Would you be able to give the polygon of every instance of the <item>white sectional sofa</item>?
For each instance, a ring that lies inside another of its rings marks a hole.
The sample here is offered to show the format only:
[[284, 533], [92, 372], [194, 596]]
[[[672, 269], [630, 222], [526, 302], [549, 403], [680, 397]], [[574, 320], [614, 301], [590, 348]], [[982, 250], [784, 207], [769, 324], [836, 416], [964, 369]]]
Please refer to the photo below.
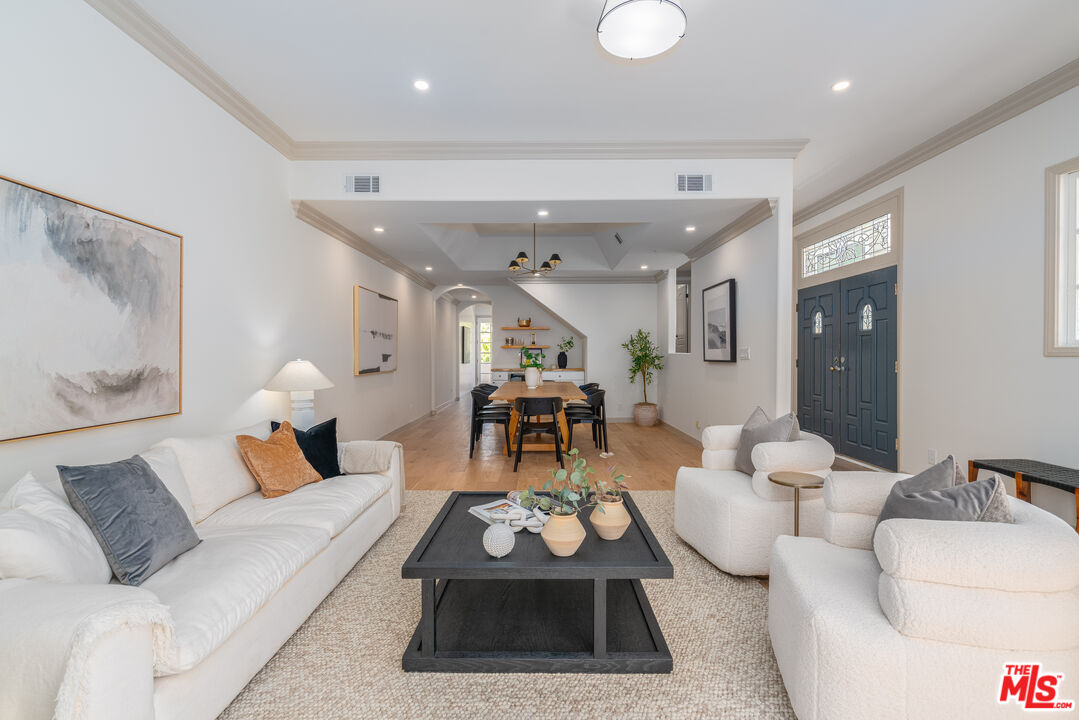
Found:
[[[63, 708], [79, 719], [208, 720], [217, 716], [293, 633], [400, 514], [404, 496], [403, 456], [399, 446], [379, 448], [392, 458], [385, 472], [345, 475], [301, 487], [288, 495], [266, 500], [257, 490], [213, 507], [228, 497], [222, 478], [236, 479], [246, 469], [232, 438], [247, 430], [213, 436], [167, 440], [151, 451], [174, 470], [158, 473], [192, 518], [202, 542], [151, 576], [138, 589], [121, 585], [83, 586], [12, 580], [0, 580], [0, 622], [16, 629], [22, 623], [44, 625], [40, 611], [26, 605], [50, 606], [51, 631], [40, 633], [41, 641], [57, 644], [52, 656], [69, 659], [62, 690]], [[0, 716], [29, 720], [52, 717], [57, 706], [57, 683], [50, 681], [45, 662], [39, 677], [0, 651], [0, 674], [7, 678]], [[75, 652], [92, 616], [109, 618], [108, 630], [97, 635], [86, 652]], [[72, 616], [70, 637], [64, 637], [62, 618]], [[32, 627], [24, 639], [16, 633], [16, 640], [30, 642], [35, 638]], [[129, 621], [116, 622], [116, 613], [130, 612]], [[104, 611], [82, 611], [91, 604]]]
[[[738, 575], [764, 575], [768, 573], [769, 554], [773, 543], [778, 535], [793, 533], [793, 489], [769, 482], [768, 475], [776, 471], [797, 471], [826, 476], [834, 462], [835, 452], [828, 442], [817, 436], [802, 431], [795, 441], [759, 443], [752, 451], [752, 460], [755, 471], [752, 477], [736, 469], [735, 462], [743, 425], [708, 426], [702, 433], [702, 468], [681, 467], [676, 476], [674, 521], [677, 534], [721, 570]], [[822, 530], [823, 503], [820, 490], [803, 490], [800, 495], [800, 534], [820, 537]]]
[[1039, 663], [1043, 674], [1064, 674], [1059, 700], [1079, 700], [1079, 536], [1066, 522], [1030, 504], [1009, 498], [1015, 524], [899, 519], [886, 520], [874, 534], [875, 522], [893, 483], [906, 475], [836, 471], [825, 481], [824, 538], [779, 537], [772, 550], [769, 595], [769, 628], [775, 655], [794, 710], [801, 720], [883, 720], [905, 718], [985, 718], [1029, 716], [1013, 698], [999, 703], [1005, 664]]

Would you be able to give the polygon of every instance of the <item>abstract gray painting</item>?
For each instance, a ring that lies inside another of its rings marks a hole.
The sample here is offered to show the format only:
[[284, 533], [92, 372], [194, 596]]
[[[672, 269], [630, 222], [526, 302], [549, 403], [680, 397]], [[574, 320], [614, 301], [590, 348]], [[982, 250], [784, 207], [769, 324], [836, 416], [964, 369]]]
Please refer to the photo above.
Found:
[[354, 375], [387, 373], [397, 371], [397, 361], [398, 303], [396, 299], [386, 296], [358, 285], [354, 287]]
[[0, 441], [180, 413], [181, 407], [181, 307], [182, 237], [0, 177]]

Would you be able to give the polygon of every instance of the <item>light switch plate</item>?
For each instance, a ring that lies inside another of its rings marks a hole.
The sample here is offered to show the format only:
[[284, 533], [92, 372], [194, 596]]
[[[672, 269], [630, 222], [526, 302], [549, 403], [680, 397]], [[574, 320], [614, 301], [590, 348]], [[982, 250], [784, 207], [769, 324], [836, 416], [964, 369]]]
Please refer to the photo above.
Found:
[[738, 349], [738, 358], [741, 360], [747, 360], [751, 359], [751, 351], [749, 347], [744, 347]]

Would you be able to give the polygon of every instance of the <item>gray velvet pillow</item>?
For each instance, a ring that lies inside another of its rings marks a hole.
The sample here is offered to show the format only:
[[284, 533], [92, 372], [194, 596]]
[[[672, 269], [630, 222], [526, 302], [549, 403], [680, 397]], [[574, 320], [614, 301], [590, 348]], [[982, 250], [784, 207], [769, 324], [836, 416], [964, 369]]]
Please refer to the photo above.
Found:
[[83, 466], [57, 466], [63, 488], [73, 508], [84, 520], [101, 546], [114, 573], [121, 583], [137, 586], [174, 558], [199, 544], [200, 540], [182, 507], [143, 458], [136, 456], [129, 459], [107, 464]]
[[891, 490], [878, 519], [877, 524], [892, 518], [909, 518], [939, 520], [1001, 522], [1010, 523], [1014, 522], [1003, 481], [996, 474], [971, 483], [965, 482], [953, 459], [950, 455], [945, 460], [910, 478], [896, 483]]
[[771, 422], [766, 413], [758, 406], [743, 426], [735, 459], [735, 467], [740, 471], [751, 476], [755, 470], [752, 461], [752, 451], [757, 444], [765, 442], [786, 442], [796, 439], [799, 434], [799, 425], [794, 414], [790, 413]]

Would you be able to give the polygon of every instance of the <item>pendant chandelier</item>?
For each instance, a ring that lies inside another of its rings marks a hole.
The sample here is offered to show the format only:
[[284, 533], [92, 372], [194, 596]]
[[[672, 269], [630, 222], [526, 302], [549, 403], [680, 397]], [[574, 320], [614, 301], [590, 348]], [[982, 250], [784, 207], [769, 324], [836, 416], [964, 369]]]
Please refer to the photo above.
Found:
[[[548, 274], [563, 261], [557, 253], [552, 254], [549, 258], [537, 267], [536, 262], [536, 224], [533, 222], [533, 252], [531, 260], [525, 251], [519, 252], [516, 258], [510, 262], [508, 268], [509, 272], [516, 274], [529, 275], [536, 277], [544, 276]], [[531, 267], [527, 266], [530, 261], [532, 263]]]
[[673, 0], [606, 0], [597, 27], [598, 38], [602, 47], [611, 54], [626, 59], [641, 59], [659, 55], [677, 44], [686, 32], [687, 18], [683, 9]]

